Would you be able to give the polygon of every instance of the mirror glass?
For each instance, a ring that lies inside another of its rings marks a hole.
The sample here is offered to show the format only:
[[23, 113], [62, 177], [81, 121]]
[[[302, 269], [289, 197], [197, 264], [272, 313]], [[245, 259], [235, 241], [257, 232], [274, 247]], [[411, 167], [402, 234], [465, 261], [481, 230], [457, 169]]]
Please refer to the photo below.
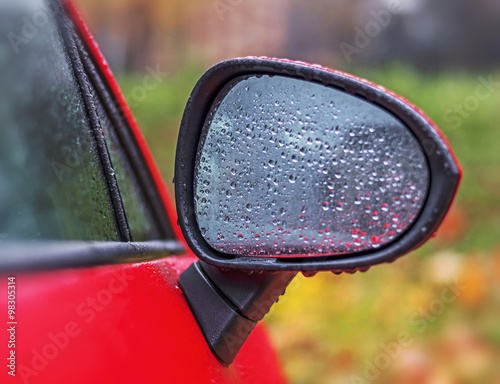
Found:
[[233, 255], [277, 257], [351, 254], [378, 248], [400, 237], [416, 219], [425, 201], [430, 179], [429, 170], [423, 150], [409, 129], [393, 115], [365, 100], [325, 85], [284, 76], [241, 76], [227, 84], [216, 99], [206, 120], [198, 150], [194, 179], [194, 200], [197, 222], [203, 237], [217, 251]]

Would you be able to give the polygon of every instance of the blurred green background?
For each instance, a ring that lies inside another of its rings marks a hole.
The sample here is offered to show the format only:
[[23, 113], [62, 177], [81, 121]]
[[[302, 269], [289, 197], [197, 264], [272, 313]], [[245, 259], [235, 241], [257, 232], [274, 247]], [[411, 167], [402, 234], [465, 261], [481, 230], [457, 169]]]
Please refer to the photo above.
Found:
[[[274, 3], [236, 1], [191, 2], [169, 1], [114, 1], [104, 4], [91, 0], [81, 0], [82, 5], [93, 30], [111, 64], [171, 191], [176, 140], [183, 109], [196, 80], [210, 65], [224, 58], [248, 54], [291, 57], [342, 69], [380, 84], [400, 94], [421, 108], [440, 126], [450, 143], [464, 171], [461, 187], [453, 207], [436, 237], [419, 250], [391, 264], [377, 266], [365, 273], [337, 276], [323, 272], [311, 278], [297, 277], [265, 320], [291, 383], [428, 383], [433, 384], [500, 383], [500, 197], [500, 142], [499, 138], [500, 104], [500, 6], [492, 2], [401, 0], [403, 8], [384, 22], [381, 18], [390, 1], [310, 1], [281, 0]], [[151, 90], [144, 91], [142, 82], [147, 71], [158, 67], [165, 73]], [[379, 32], [361, 49], [360, 33], [374, 27], [373, 20], [379, 23]], [[344, 42], [360, 51], [346, 55]], [[483, 83], [482, 94], [478, 97], [477, 90]]]

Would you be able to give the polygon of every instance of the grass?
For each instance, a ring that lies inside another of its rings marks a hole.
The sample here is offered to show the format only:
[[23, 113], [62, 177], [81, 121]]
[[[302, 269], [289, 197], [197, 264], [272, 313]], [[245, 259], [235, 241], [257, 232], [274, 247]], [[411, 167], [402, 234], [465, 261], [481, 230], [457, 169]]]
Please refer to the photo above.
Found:
[[[269, 328], [287, 373], [293, 383], [500, 383], [500, 371], [496, 364], [500, 357], [500, 333], [498, 329], [500, 314], [500, 288], [497, 283], [500, 278], [500, 207], [498, 195], [500, 188], [500, 144], [497, 133], [500, 122], [500, 92], [496, 88], [458, 123], [446, 116], [446, 112], [474, 96], [477, 86], [491, 75], [457, 73], [422, 75], [402, 66], [396, 65], [383, 70], [356, 70], [352, 72], [382, 85], [404, 96], [425, 111], [441, 128], [447, 137], [464, 171], [463, 181], [453, 208], [437, 237], [413, 254], [389, 265], [378, 266], [363, 274], [335, 276], [328, 273], [321, 273], [312, 278], [297, 277], [266, 319]], [[133, 110], [143, 130], [165, 179], [170, 182], [173, 176], [175, 143], [184, 106], [188, 96], [202, 70], [196, 67], [190, 67], [165, 79], [140, 102], [134, 103]], [[408, 335], [410, 341], [391, 357], [387, 367], [370, 372], [370, 364], [381, 364], [388, 344], [394, 346], [402, 335]], [[143, 80], [141, 74], [118, 77], [126, 95]]]

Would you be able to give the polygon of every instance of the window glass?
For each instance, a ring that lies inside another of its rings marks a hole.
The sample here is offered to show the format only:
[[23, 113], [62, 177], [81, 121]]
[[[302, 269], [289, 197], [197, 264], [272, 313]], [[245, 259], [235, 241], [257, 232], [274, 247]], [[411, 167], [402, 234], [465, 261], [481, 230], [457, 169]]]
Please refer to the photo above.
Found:
[[44, 2], [32, 0], [22, 0], [3, 6], [0, 16], [0, 35], [8, 38], [0, 39], [0, 239], [27, 239], [119, 240], [119, 232], [92, 131], [90, 127], [79, 88], [52, 13]]

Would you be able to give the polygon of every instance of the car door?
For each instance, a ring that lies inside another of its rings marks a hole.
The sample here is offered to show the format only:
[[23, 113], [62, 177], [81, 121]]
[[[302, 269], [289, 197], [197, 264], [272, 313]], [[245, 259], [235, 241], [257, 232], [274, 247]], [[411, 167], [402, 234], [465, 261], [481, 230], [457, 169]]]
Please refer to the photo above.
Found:
[[262, 326], [255, 330], [230, 368], [222, 366], [212, 354], [177, 284], [179, 275], [197, 259], [187, 248], [178, 229], [169, 197], [142, 136], [99, 50], [72, 3], [46, 0], [8, 0], [0, 5], [0, 30], [5, 37], [0, 44], [0, 136], [0, 278], [3, 291], [0, 301], [6, 328], [2, 342], [2, 356], [8, 364], [2, 373], [2, 382], [42, 383], [206, 383], [278, 383], [284, 381], [276, 356]]

